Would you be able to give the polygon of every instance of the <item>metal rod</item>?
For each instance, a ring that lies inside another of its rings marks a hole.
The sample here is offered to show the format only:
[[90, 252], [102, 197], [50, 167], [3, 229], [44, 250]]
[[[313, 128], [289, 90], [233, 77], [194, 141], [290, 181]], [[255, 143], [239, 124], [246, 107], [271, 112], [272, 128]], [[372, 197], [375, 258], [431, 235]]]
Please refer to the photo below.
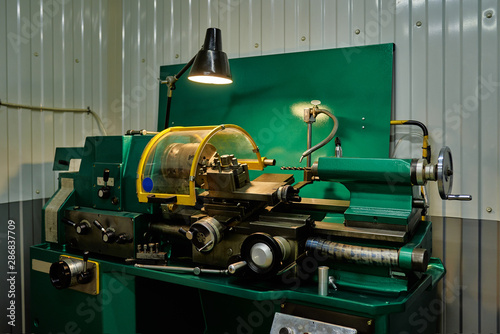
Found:
[[210, 269], [204, 269], [197, 267], [192, 268], [192, 267], [167, 266], [161, 265], [152, 265], [138, 264], [133, 265], [138, 268], [150, 269], [159, 270], [167, 272], [180, 273], [191, 273], [195, 275], [206, 274], [228, 275], [228, 270]]
[[168, 89], [167, 105], [166, 109], [165, 120], [164, 129], [167, 129], [169, 126], [170, 113], [171, 107], [172, 94], [172, 90], [169, 86]]
[[[309, 122], [307, 124], [307, 151], [310, 150], [310, 149], [312, 145], [312, 124], [313, 123]], [[307, 162], [306, 166], [309, 167], [311, 167], [311, 156], [310, 153], [307, 157]]]
[[329, 267], [325, 266], [321, 266], [319, 267], [318, 268], [318, 294], [321, 296], [327, 296], [328, 294], [329, 272]]

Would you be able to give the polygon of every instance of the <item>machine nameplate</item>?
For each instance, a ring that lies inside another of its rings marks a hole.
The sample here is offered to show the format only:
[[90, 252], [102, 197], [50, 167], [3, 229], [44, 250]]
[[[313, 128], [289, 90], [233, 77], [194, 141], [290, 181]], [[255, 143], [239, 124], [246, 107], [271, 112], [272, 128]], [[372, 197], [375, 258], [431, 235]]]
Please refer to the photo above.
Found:
[[32, 259], [32, 270], [33, 270], [48, 274], [50, 269], [51, 263], [35, 259]]
[[291, 333], [306, 333], [329, 334], [356, 334], [357, 330], [355, 329], [336, 325], [314, 320], [299, 317], [281, 313], [275, 313], [275, 315], [270, 333], [272, 334]]
[[[104, 177], [97, 177], [97, 185], [100, 186], [104, 186], [105, 184], [103, 178]], [[114, 178], [109, 177], [111, 178], [108, 179], [107, 186], [112, 187], [114, 186]]]

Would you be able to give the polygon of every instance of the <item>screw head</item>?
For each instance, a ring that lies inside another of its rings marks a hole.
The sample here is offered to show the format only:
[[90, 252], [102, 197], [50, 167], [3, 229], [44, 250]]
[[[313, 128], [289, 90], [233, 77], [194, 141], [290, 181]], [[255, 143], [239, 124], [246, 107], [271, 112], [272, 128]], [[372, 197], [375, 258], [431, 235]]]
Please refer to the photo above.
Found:
[[360, 33], [360, 29], [356, 29], [355, 32], [355, 34], [359, 35]]
[[80, 62], [79, 59], [75, 59], [75, 63], [79, 63]]
[[279, 334], [293, 334], [293, 330], [291, 328], [287, 327], [283, 327], [279, 330]]
[[39, 56], [38, 52], [34, 52], [34, 56], [37, 57]]
[[492, 11], [488, 11], [485, 13], [485, 17], [488, 18], [492, 18], [493, 14], [493, 12]]
[[254, 47], [257, 48], [259, 47], [259, 43], [255, 43]]
[[175, 54], [175, 57], [176, 59], [180, 57], [180, 55], [179, 54]]
[[422, 22], [421, 21], [417, 21], [416, 24], [417, 27], [421, 27], [422, 26]]
[[306, 39], [305, 35], [304, 37], [303, 35], [301, 38], [301, 41], [305, 41]]
[[490, 213], [494, 210], [490, 207], [487, 207], [486, 210], [489, 214]]

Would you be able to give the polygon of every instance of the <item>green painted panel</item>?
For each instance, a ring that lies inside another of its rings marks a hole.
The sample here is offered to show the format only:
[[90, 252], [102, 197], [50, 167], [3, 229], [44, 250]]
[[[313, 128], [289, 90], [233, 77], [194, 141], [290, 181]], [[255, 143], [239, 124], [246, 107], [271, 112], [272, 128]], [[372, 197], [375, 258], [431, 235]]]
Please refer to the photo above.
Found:
[[[341, 138], [344, 156], [349, 157], [387, 158], [389, 154], [389, 144], [392, 95], [393, 60], [393, 43], [369, 46], [313, 51], [234, 59], [230, 60], [234, 83], [226, 86], [204, 85], [190, 82], [185, 74], [176, 84], [177, 88], [173, 93], [170, 126], [212, 125], [233, 123], [241, 126], [250, 133], [259, 146], [263, 155], [277, 160], [277, 166], [267, 168], [265, 172], [280, 173], [279, 166], [305, 166], [305, 160], [299, 165], [299, 159], [306, 146], [307, 125], [303, 121], [303, 109], [311, 107], [310, 101], [316, 99], [322, 102], [319, 106], [332, 112], [340, 120], [337, 135]], [[301, 195], [307, 197], [346, 198], [347, 192], [343, 186], [334, 184], [317, 184], [301, 189]], [[325, 115], [320, 115], [313, 127], [313, 145], [324, 139], [331, 131], [333, 124]], [[159, 130], [163, 130], [165, 113], [167, 88], [161, 84], [159, 104]], [[322, 156], [331, 156], [335, 153], [333, 141], [313, 154], [313, 161]], [[161, 78], [175, 74], [181, 69], [182, 65], [161, 66]], [[294, 172], [296, 181], [302, 181], [302, 172]]]

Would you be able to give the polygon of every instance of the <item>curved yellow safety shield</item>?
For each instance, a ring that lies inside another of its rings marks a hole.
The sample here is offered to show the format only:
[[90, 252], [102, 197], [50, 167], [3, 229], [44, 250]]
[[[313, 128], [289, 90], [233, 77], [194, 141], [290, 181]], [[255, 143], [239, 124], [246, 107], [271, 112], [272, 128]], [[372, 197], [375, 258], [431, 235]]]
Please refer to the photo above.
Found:
[[233, 154], [239, 162], [247, 164], [250, 170], [261, 170], [265, 167], [264, 160], [261, 156], [258, 148], [251, 136], [241, 127], [234, 125], [221, 125], [217, 126], [179, 127], [168, 128], [153, 137], [144, 150], [139, 163], [137, 174], [137, 190], [139, 202], [168, 202], [183, 205], [194, 205], [196, 201], [196, 188], [203, 184], [200, 176], [203, 172], [203, 166], [216, 156], [228, 155]]

